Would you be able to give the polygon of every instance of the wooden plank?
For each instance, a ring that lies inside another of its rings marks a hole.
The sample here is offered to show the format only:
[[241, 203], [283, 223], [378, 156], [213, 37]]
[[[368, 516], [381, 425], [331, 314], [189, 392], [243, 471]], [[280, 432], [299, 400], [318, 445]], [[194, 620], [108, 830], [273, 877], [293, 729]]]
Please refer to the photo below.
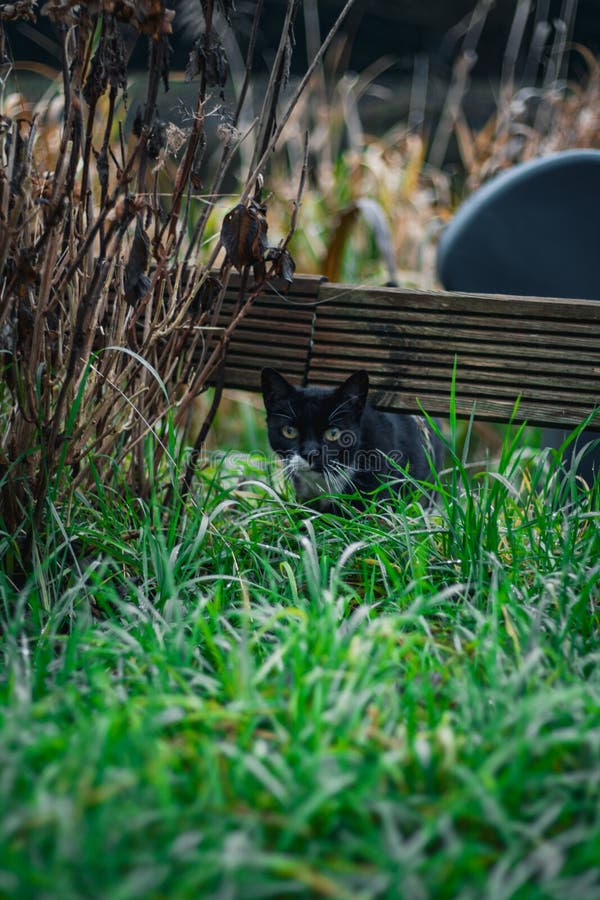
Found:
[[[551, 377], [565, 383], [587, 381], [591, 387], [597, 386], [600, 365], [597, 361], [590, 363], [585, 361], [571, 364], [566, 370], [564, 358], [555, 353], [546, 356], [540, 355], [516, 354], [510, 357], [482, 352], [481, 346], [474, 344], [460, 355], [462, 366], [491, 373], [502, 380], [503, 373], [518, 380], [524, 377], [540, 378], [545, 382]], [[408, 371], [412, 369], [438, 371], [452, 369], [454, 357], [452, 353], [453, 347], [428, 348], [423, 350], [409, 348], [387, 349], [380, 345], [367, 348], [362, 346], [358, 348], [323, 345], [317, 343], [313, 348], [312, 358], [314, 362], [321, 360], [325, 361], [333, 358], [369, 361], [384, 366], [389, 362], [397, 368]]]
[[364, 313], [380, 306], [395, 309], [428, 309], [471, 314], [476, 311], [481, 311], [485, 314], [524, 318], [530, 317], [563, 319], [568, 322], [584, 319], [600, 322], [600, 311], [597, 301], [573, 299], [526, 297], [486, 294], [473, 294], [437, 291], [421, 291], [396, 288], [375, 288], [324, 282], [319, 292], [320, 306], [335, 304], [345, 310], [356, 308]]
[[[515, 316], [499, 316], [486, 312], [481, 308], [472, 312], [449, 312], [432, 308], [422, 309], [408, 309], [402, 308], [402, 324], [428, 325], [433, 324], [448, 331], [456, 329], [487, 331], [509, 335], [514, 330]], [[367, 310], [356, 307], [345, 307], [328, 303], [322, 305], [319, 311], [321, 321], [331, 320], [343, 331], [353, 331], [365, 317], [366, 312], [372, 315], [383, 330], [397, 325], [397, 311], [393, 307], [369, 306]], [[569, 333], [573, 335], [586, 336], [590, 321], [594, 322], [594, 318], [584, 317], [577, 321], [542, 316], [538, 313], [534, 316], [521, 317], [521, 324], [523, 328], [534, 333], [541, 331], [552, 335]]]
[[[272, 284], [254, 300], [232, 335], [228, 346], [225, 363], [224, 381], [225, 387], [255, 391], [260, 391], [260, 372], [263, 367], [270, 366], [296, 382], [302, 381], [306, 373], [314, 315], [314, 309], [322, 279], [313, 276], [296, 279], [288, 292], [283, 293], [281, 284]], [[231, 319], [232, 315], [252, 292], [253, 286], [250, 280], [244, 295], [240, 297], [239, 291], [241, 280], [240, 275], [232, 275], [216, 323], [224, 327]]]
[[[225, 372], [224, 386], [231, 389], [237, 389], [260, 393], [260, 373], [263, 365], [256, 365], [244, 366], [228, 359]], [[304, 372], [304, 363], [300, 366], [280, 360], [274, 367], [293, 383], [299, 384], [303, 380]], [[270, 365], [270, 362], [265, 362], [265, 365]]]
[[[593, 355], [574, 353], [574, 359], [582, 361], [565, 365], [565, 361], [553, 349], [515, 352], [514, 357], [503, 355], [503, 349], [475, 342], [463, 345], [461, 355], [462, 371], [475, 369], [479, 377], [489, 375], [489, 379], [518, 383], [524, 378], [543, 386], [551, 379], [556, 379], [562, 386], [577, 389], [595, 389], [600, 368], [600, 351]], [[331, 334], [325, 336], [319, 332], [315, 337], [312, 353], [312, 365], [325, 364], [331, 360], [337, 360], [341, 366], [347, 365], [347, 358], [357, 364], [377, 363], [380, 367], [391, 364], [406, 375], [413, 371], [434, 376], [442, 374], [448, 375], [452, 373], [453, 357], [449, 354], [447, 345], [422, 345], [427, 349], [413, 349], [412, 345], [397, 347], [394, 342], [387, 346], [385, 341], [371, 335], [363, 337]], [[285, 342], [292, 347], [303, 347], [304, 335], [292, 331], [283, 338], [281, 332], [273, 333], [265, 332], [264, 324], [257, 327], [255, 322], [242, 325], [235, 335], [236, 347], [250, 355], [260, 344]]]
[[[500, 382], [494, 379], [478, 378], [476, 374], [457, 369], [456, 382], [458, 391], [472, 392], [475, 397], [490, 392], [499, 397], [516, 397], [519, 393], [524, 394], [526, 390], [540, 399], [558, 399], [562, 402], [589, 404], [593, 405], [596, 398], [594, 393], [591, 389], [582, 390], [572, 389], [562, 390], [551, 384], [536, 385]], [[448, 376], [430, 377], [414, 372], [397, 377], [388, 369], [382, 370], [367, 364], [363, 367], [369, 372], [371, 383], [388, 391], [405, 389], [407, 385], [414, 391], [443, 391], [449, 386], [452, 374], [450, 370]], [[328, 383], [339, 381], [346, 377], [346, 367], [331, 365], [324, 365], [314, 361], [311, 367], [311, 374], [321, 380], [326, 379]]]
[[[518, 374], [480, 368], [467, 367], [463, 365], [457, 372], [457, 378], [461, 386], [476, 385], [479, 391], [496, 391], [500, 396], [522, 392], [525, 387], [529, 390], [533, 389], [542, 398], [547, 391], [553, 397], [559, 396], [570, 399], [575, 403], [580, 396], [587, 403], [593, 403], [596, 396], [596, 384], [588, 379], [563, 379], [554, 381], [534, 371], [519, 379]], [[378, 379], [389, 386], [409, 383], [420, 388], [429, 385], [432, 390], [441, 385], [446, 385], [450, 382], [453, 372], [452, 365], [435, 368], [428, 366], [394, 367], [393, 374], [389, 367], [382, 368], [378, 362], [366, 362], [361, 366], [369, 373], [371, 380]], [[347, 369], [347, 363], [312, 356], [311, 371], [314, 375], [318, 373], [328, 374], [335, 373], [342, 379]]]
[[467, 328], [439, 323], [434, 314], [417, 322], [400, 321], [385, 322], [377, 317], [377, 311], [369, 311], [368, 326], [363, 319], [347, 321], [324, 315], [319, 311], [317, 315], [318, 324], [317, 337], [324, 342], [340, 340], [342, 335], [347, 336], [348, 341], [354, 343], [369, 342], [369, 338], [376, 338], [380, 340], [406, 346], [411, 345], [414, 339], [425, 339], [431, 343], [440, 342], [447, 346], [450, 341], [474, 341], [500, 347], [514, 343], [526, 347], [547, 346], [563, 347], [566, 340], [571, 346], [594, 351], [599, 350], [594, 334], [594, 322], [587, 321], [580, 333], [573, 333], [567, 328], [562, 332], [547, 331], [544, 323], [537, 320], [533, 329], [529, 321], [519, 323], [518, 327], [500, 330], [488, 327], [478, 328], [474, 326]]
[[[272, 279], [267, 282], [261, 293], [260, 297], [278, 297], [288, 306], [293, 304], [310, 305], [318, 302], [320, 289], [325, 280], [322, 276], [302, 275], [297, 275], [291, 286], [282, 279]], [[241, 275], [235, 271], [230, 274], [225, 296], [230, 297], [237, 300], [243, 280]], [[252, 274], [246, 281], [244, 297], [250, 295], [256, 286]]]
[[[556, 404], [542, 404], [532, 400], [521, 400], [516, 414], [513, 417], [514, 403], [497, 400], [489, 396], [482, 395], [476, 398], [457, 397], [455, 402], [457, 417], [468, 418], [474, 411], [475, 419], [496, 422], [512, 422], [519, 423], [525, 421], [532, 425], [556, 427], [579, 425], [591, 410], [573, 415], [571, 406]], [[374, 397], [374, 405], [382, 409], [399, 412], [417, 412], [423, 409], [431, 415], [446, 417], [448, 413], [450, 396], [440, 394], [428, 395], [424, 392], [417, 398], [414, 394], [395, 391], [388, 394], [382, 393]], [[595, 419], [588, 427], [600, 432], [600, 416]]]
[[[592, 337], [582, 341], [571, 341], [567, 335], [563, 341], [556, 343], [544, 341], [542, 335], [538, 341], [530, 341], [527, 334], [515, 329], [508, 338], [492, 340], [487, 333], [474, 333], [466, 340], [451, 333], [443, 334], [430, 328], [401, 333], [392, 336], [378, 334], [376, 325], [368, 324], [374, 331], [368, 335], [349, 335], [346, 344], [347, 349], [358, 355], [368, 357], [369, 352], [375, 352], [377, 346], [383, 352], [400, 354], [420, 350], [433, 354], [438, 353], [445, 357], [450, 352], [466, 356], [483, 354], [501, 359], [520, 358], [526, 363], [530, 360], [546, 360], [556, 354], [555, 359], [565, 359], [568, 350], [578, 362], [589, 362], [591, 368], [598, 363], [598, 351]], [[317, 322], [314, 336], [315, 348], [338, 348], [344, 339], [330, 331], [322, 332]]]
[[457, 358], [457, 410], [460, 415], [470, 415], [474, 405], [479, 418], [504, 421], [510, 419], [516, 399], [521, 397], [516, 421], [528, 420], [532, 424], [578, 424], [600, 402], [600, 303], [543, 298], [525, 298], [361, 288], [326, 284], [320, 290], [309, 376], [315, 383], [336, 384], [359, 366], [369, 370], [378, 405], [382, 408], [416, 411], [422, 406], [433, 414], [448, 414], [452, 367]]

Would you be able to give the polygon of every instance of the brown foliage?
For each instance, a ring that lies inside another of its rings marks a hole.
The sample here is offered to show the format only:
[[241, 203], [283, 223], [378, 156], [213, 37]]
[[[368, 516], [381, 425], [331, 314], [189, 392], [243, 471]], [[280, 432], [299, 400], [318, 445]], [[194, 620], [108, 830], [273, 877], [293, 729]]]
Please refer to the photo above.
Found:
[[[295, 223], [295, 212], [278, 256], [266, 260], [267, 211], [257, 199], [257, 169], [247, 177], [239, 204], [223, 227], [227, 257], [218, 280], [211, 272], [221, 245], [207, 258], [201, 254], [209, 215], [201, 213], [192, 228], [190, 214], [201, 183], [200, 174], [208, 142], [204, 130], [208, 84], [223, 87], [228, 71], [220, 39], [213, 29], [213, 0], [202, 0], [206, 33], [193, 63], [200, 82], [195, 112], [186, 131], [157, 117], [157, 98], [161, 81], [168, 87], [168, 38], [175, 13], [161, 0], [98, 0], [89, 3], [49, 0], [40, 11], [62, 26], [64, 87], [61, 112], [54, 124], [48, 108], [33, 117], [22, 100], [6, 105], [0, 124], [0, 414], [4, 430], [0, 442], [0, 511], [5, 532], [21, 541], [24, 565], [33, 534], [44, 527], [48, 491], [60, 498], [99, 479], [124, 481], [142, 497], [155, 486], [185, 480], [188, 487], [193, 468], [183, 465], [184, 442], [176, 426], [185, 423], [194, 400], [217, 377], [228, 338], [262, 285], [254, 284], [226, 328], [214, 326], [231, 266], [253, 266], [260, 280], [283, 267], [288, 276], [294, 270], [286, 246]], [[122, 97], [128, 80], [122, 30], [124, 25], [147, 37], [149, 50], [146, 98], [132, 133], [126, 133]], [[220, 144], [221, 159], [209, 193], [214, 198], [239, 146], [238, 111], [226, 120], [233, 139]], [[270, 133], [260, 132], [261, 151], [271, 152], [278, 137], [274, 110], [267, 109]], [[32, 4], [18, 3], [3, 8], [5, 18], [30, 15]], [[220, 0], [218, 5], [229, 22], [234, 5]]]

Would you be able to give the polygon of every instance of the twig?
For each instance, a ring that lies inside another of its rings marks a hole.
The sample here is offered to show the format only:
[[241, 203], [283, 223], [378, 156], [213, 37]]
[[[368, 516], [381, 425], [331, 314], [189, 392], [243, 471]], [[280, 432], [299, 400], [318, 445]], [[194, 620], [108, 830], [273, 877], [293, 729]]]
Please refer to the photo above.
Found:
[[239, 202], [246, 202], [255, 186], [258, 177], [277, 143], [293, 112], [300, 97], [306, 88], [315, 70], [322, 60], [333, 39], [351, 8], [356, 0], [347, 0], [343, 8], [316, 55], [312, 61], [281, 117], [278, 125], [273, 132], [268, 146], [246, 180], [246, 185]]

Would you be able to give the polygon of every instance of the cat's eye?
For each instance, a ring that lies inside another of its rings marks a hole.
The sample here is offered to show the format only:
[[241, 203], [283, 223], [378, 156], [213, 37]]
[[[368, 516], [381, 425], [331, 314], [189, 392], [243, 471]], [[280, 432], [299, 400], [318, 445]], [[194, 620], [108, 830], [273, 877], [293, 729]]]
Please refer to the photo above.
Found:
[[283, 437], [289, 440], [296, 438], [298, 435], [298, 429], [290, 425], [284, 425], [281, 429], [281, 433]]
[[329, 441], [333, 442], [338, 441], [342, 433], [340, 428], [336, 427], [331, 427], [326, 429], [324, 433], [324, 437]]

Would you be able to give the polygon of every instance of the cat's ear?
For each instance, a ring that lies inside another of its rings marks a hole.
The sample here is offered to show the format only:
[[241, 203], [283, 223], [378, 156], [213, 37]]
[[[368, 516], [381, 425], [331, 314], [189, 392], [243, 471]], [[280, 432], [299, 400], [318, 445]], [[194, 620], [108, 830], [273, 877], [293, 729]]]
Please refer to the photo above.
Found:
[[264, 403], [267, 410], [280, 403], [288, 399], [296, 393], [295, 387], [286, 380], [282, 375], [272, 368], [263, 368], [261, 372], [261, 384]]
[[357, 411], [361, 414], [366, 402], [369, 386], [369, 378], [368, 373], [364, 370], [359, 370], [353, 374], [336, 389], [336, 399], [350, 401]]

